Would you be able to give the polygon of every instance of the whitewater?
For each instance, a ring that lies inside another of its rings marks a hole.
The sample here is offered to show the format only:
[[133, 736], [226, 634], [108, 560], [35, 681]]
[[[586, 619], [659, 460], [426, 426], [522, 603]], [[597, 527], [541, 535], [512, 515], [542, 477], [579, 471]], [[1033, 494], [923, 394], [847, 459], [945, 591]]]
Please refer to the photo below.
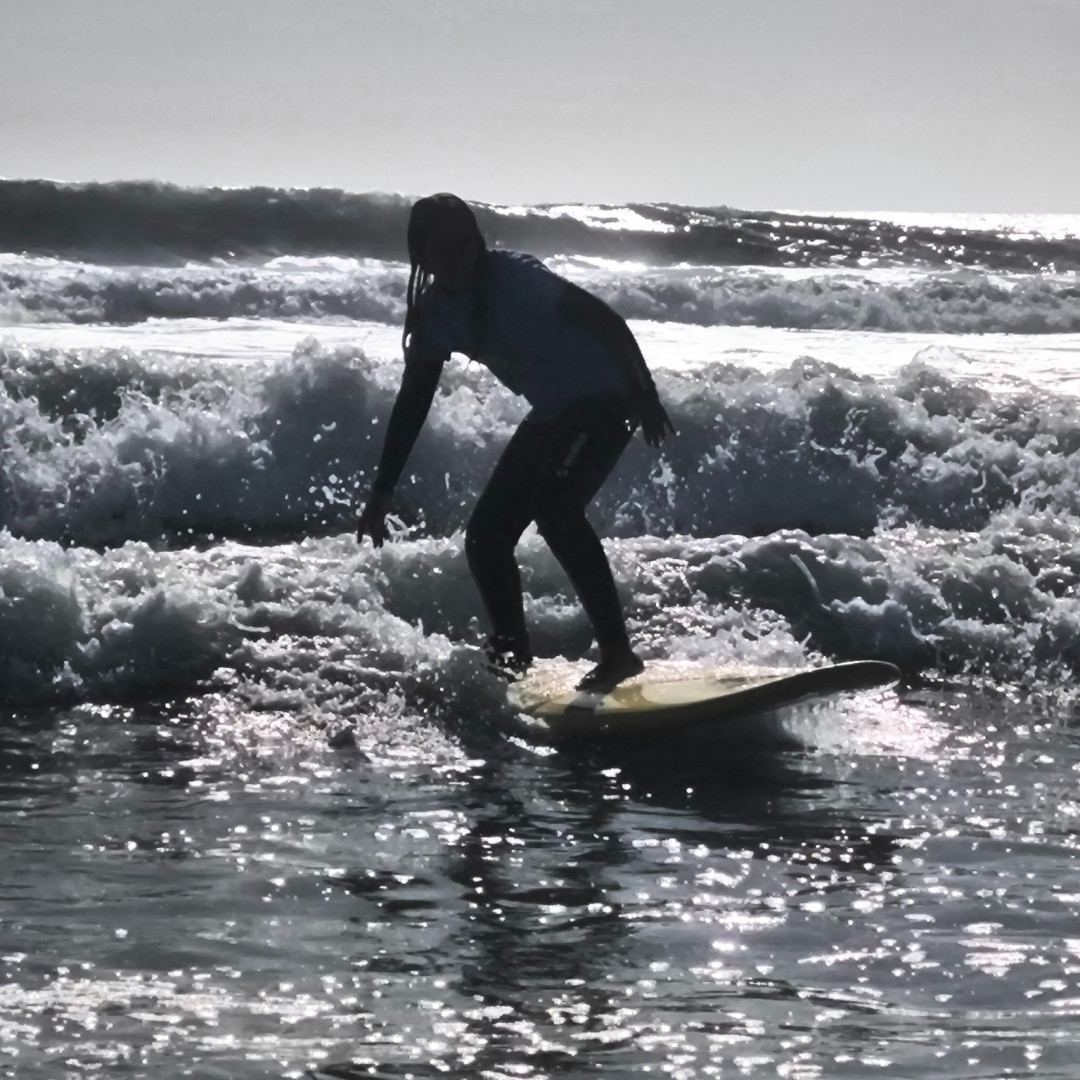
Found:
[[[399, 377], [407, 198], [339, 192], [0, 181], [0, 823], [0, 1075], [35, 1080], [60, 1076], [569, 1077], [1073, 1077], [1080, 1062], [1077, 674], [1080, 663], [1080, 216], [836, 214], [670, 206], [477, 206], [489, 242], [532, 252], [630, 320], [679, 435], [657, 452], [636, 437], [593, 507], [641, 655], [688, 671], [884, 659], [902, 668], [901, 687], [767, 717], [762, 739], [720, 738], [635, 750], [557, 747], [512, 711], [476, 647], [485, 629], [462, 549], [467, 514], [526, 407], [476, 363], [453, 358], [395, 499], [394, 542], [378, 550], [355, 539], [355, 514], [373, 476]], [[560, 569], [532, 529], [518, 549], [536, 654], [585, 670], [590, 630]]]

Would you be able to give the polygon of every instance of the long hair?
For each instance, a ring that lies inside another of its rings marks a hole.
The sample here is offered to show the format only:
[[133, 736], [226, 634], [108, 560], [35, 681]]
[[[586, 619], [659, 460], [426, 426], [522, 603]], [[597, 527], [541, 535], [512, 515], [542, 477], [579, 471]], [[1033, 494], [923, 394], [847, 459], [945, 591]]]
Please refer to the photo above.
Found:
[[471, 317], [472, 339], [469, 349], [465, 350], [471, 359], [477, 359], [483, 345], [485, 334], [485, 296], [483, 268], [487, 251], [486, 244], [473, 212], [466, 202], [457, 196], [449, 193], [438, 193], [418, 200], [412, 207], [407, 228], [407, 245], [410, 262], [406, 315], [402, 338], [402, 349], [407, 353], [411, 337], [416, 324], [418, 306], [433, 284], [433, 274], [422, 262], [429, 235], [443, 222], [455, 218], [467, 222], [475, 233], [479, 248], [477, 271], [472, 287], [472, 302]]

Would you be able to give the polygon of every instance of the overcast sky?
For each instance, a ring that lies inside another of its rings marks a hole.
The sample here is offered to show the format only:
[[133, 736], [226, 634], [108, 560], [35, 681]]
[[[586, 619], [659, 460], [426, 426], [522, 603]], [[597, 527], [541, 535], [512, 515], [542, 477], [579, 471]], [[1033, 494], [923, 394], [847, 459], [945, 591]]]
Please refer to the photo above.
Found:
[[446, 188], [476, 200], [509, 202], [652, 200], [762, 208], [1080, 212], [1080, 0], [181, 0], [6, 0], [0, 47], [0, 176], [71, 180], [153, 178], [187, 184], [325, 186], [417, 194]]

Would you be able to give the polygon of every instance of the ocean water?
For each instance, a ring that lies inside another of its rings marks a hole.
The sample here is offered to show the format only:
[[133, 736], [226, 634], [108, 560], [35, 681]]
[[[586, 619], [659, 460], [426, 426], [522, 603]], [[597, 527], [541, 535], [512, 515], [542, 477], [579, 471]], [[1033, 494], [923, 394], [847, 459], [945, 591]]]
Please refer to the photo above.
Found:
[[[557, 746], [512, 711], [475, 648], [483, 629], [462, 549], [462, 524], [524, 407], [475, 364], [453, 360], [396, 499], [396, 541], [377, 551], [353, 538], [354, 504], [374, 471], [400, 368], [405, 199], [327, 191], [196, 191], [149, 184], [0, 183], [0, 1076], [31, 1080], [65, 1077], [625, 1077], [1073, 1078], [1080, 1063], [1080, 748], [1076, 678], [1080, 662], [1080, 217], [818, 214], [654, 205], [479, 208], [491, 241], [535, 252], [631, 320], [679, 433], [657, 454], [636, 438], [594, 507], [642, 654], [691, 669], [731, 665], [790, 667], [873, 657], [901, 666], [901, 686], [763, 717], [759, 730], [646, 747]], [[561, 571], [531, 531], [519, 549], [536, 652], [576, 671], [589, 663], [589, 631]]]

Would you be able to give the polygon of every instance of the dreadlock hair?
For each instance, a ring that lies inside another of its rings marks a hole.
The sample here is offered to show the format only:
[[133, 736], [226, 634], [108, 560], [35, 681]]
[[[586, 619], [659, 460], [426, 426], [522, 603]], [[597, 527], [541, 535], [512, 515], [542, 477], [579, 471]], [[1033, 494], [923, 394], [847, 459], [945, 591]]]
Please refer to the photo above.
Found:
[[[472, 210], [464, 200], [450, 193], [438, 193], [417, 200], [412, 207], [407, 228], [407, 245], [410, 262], [406, 315], [402, 339], [403, 351], [407, 351], [416, 322], [418, 306], [433, 284], [433, 274], [422, 262], [429, 235], [443, 222], [456, 218], [466, 221], [475, 232], [480, 252], [479, 268], [482, 269], [487, 247]], [[485, 292], [482, 273], [478, 273], [473, 283], [471, 320], [472, 334], [471, 348], [465, 351], [475, 361], [481, 351], [485, 335]]]

